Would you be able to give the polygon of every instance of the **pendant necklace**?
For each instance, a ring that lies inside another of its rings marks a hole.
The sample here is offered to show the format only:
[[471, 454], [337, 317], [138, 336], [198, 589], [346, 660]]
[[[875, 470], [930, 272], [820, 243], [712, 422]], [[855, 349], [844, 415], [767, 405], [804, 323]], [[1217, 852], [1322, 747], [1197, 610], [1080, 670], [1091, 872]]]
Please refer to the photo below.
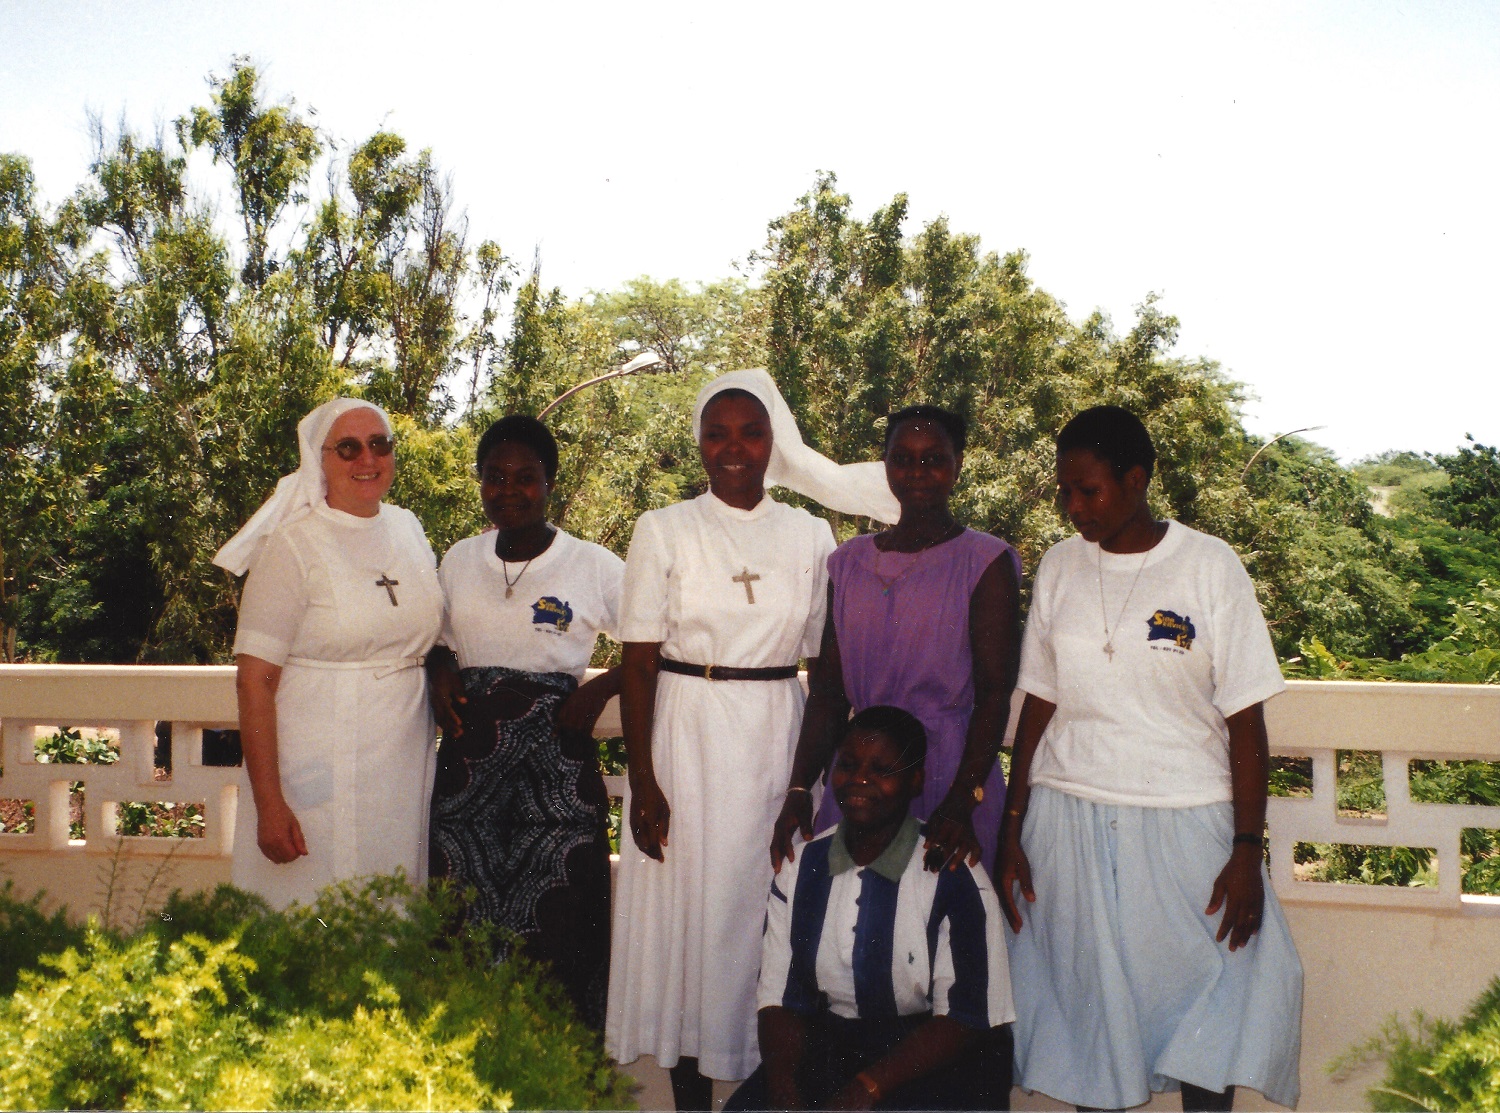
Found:
[[520, 581], [529, 567], [534, 557], [527, 560], [513, 582], [508, 576], [508, 565], [502, 556], [502, 574], [506, 582], [505, 599], [513, 598], [514, 588]]
[[549, 550], [550, 546], [556, 535], [556, 530], [550, 532], [543, 549], [526, 560], [520, 572], [514, 580], [510, 579], [508, 572], [508, 564], [499, 551], [499, 537], [497, 541], [495, 555], [502, 561], [502, 575], [506, 583], [505, 598], [509, 599], [513, 597], [515, 587], [524, 576], [530, 565], [537, 557]]
[[[1101, 608], [1101, 619], [1104, 624], [1104, 642], [1102, 650], [1111, 663], [1116, 650], [1113, 644], [1113, 637], [1107, 615], [1102, 574], [1102, 545], [1098, 552], [1098, 562], [1097, 566]], [[1115, 621], [1113, 633], [1117, 633], [1151, 551], [1149, 548], [1143, 555], [1130, 588]]]

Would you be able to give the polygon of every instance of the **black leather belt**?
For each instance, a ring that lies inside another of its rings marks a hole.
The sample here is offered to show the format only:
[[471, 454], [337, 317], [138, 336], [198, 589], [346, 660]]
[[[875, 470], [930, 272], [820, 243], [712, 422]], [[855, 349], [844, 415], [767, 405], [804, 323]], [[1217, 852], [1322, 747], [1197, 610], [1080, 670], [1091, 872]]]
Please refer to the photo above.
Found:
[[751, 668], [714, 665], [704, 665], [685, 663], [663, 657], [660, 661], [660, 668], [664, 671], [711, 680], [763, 681], [781, 680], [795, 678], [799, 673], [796, 665], [779, 667]]

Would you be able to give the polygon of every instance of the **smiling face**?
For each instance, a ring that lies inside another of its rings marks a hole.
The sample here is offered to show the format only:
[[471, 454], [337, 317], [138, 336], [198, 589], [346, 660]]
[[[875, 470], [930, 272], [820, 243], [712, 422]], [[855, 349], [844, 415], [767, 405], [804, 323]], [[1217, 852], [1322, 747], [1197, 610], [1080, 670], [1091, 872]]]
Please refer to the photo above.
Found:
[[884, 461], [888, 485], [900, 504], [903, 513], [930, 511], [946, 507], [957, 482], [962, 460], [946, 430], [935, 421], [923, 417], [904, 421], [892, 431], [885, 452]]
[[502, 441], [488, 451], [480, 468], [480, 496], [487, 519], [500, 530], [510, 532], [540, 525], [545, 522], [548, 499], [552, 489], [543, 461], [534, 449], [518, 441]]
[[907, 815], [911, 801], [921, 793], [924, 777], [922, 765], [904, 759], [897, 742], [882, 731], [855, 727], [845, 736], [835, 756], [829, 777], [830, 787], [846, 820], [857, 829], [877, 828], [897, 823]]
[[[395, 455], [376, 456], [367, 444], [372, 437], [387, 435], [387, 429], [379, 414], [366, 406], [342, 414], [333, 424], [323, 442], [322, 464], [327, 484], [326, 502], [329, 507], [360, 517], [374, 517], [379, 511], [380, 503], [392, 485], [395, 468]], [[347, 437], [356, 440], [362, 445], [359, 455], [353, 460], [343, 460], [331, 447]]]
[[1147, 512], [1146, 493], [1150, 478], [1141, 466], [1130, 467], [1123, 476], [1117, 476], [1112, 465], [1086, 448], [1068, 450], [1057, 459], [1058, 505], [1085, 540], [1107, 547], [1138, 516]]
[[727, 504], [743, 509], [753, 508], [763, 496], [765, 474], [769, 463], [773, 443], [770, 419], [765, 407], [756, 399], [742, 393], [726, 392], [715, 396], [704, 408], [700, 421], [699, 451], [714, 495]]

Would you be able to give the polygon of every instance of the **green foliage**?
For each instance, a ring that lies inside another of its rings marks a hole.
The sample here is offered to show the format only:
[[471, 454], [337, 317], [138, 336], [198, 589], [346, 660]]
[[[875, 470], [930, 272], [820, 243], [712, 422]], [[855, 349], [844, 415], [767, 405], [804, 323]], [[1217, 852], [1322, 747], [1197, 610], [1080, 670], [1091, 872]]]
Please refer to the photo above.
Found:
[[932, 401], [968, 415], [976, 431], [955, 503], [964, 521], [1015, 541], [1028, 568], [1069, 530], [1052, 502], [1054, 436], [1078, 409], [1105, 401], [1125, 405], [1146, 421], [1161, 454], [1154, 490], [1158, 511], [1225, 538], [1244, 555], [1280, 651], [1290, 654], [1300, 639], [1315, 635], [1343, 654], [1389, 654], [1410, 647], [1403, 640], [1413, 621], [1403, 582], [1389, 570], [1396, 548], [1373, 517], [1365, 488], [1321, 449], [1292, 439], [1261, 450], [1240, 423], [1241, 390], [1210, 361], [1172, 356], [1179, 325], [1152, 295], [1140, 303], [1132, 328], [1121, 336], [1100, 313], [1072, 323], [1056, 300], [1030, 282], [1025, 253], [983, 253], [976, 237], [956, 233], [940, 218], [908, 239], [901, 233], [908, 203], [902, 194], [862, 222], [832, 175], [824, 174], [791, 212], [771, 222], [763, 262], [768, 363], [810, 441], [839, 460], [872, 459], [880, 453], [883, 415], [909, 402]]
[[195, 804], [168, 805], [151, 802], [127, 802], [118, 802], [116, 809], [116, 831], [119, 836], [144, 836], [184, 838], [202, 838], [205, 831], [205, 818], [201, 807]]
[[226, 78], [211, 77], [213, 108], [197, 107], [176, 123], [177, 136], [184, 147], [210, 147], [215, 162], [227, 164], [233, 172], [237, 200], [246, 233], [247, 258], [243, 274], [245, 282], [254, 287], [262, 286], [275, 266], [267, 256], [267, 234], [289, 202], [303, 199], [295, 192], [306, 182], [321, 146], [315, 130], [295, 114], [293, 104], [265, 105], [259, 75], [246, 58], [236, 58]]
[[1449, 597], [1450, 616], [1446, 625], [1449, 633], [1420, 652], [1403, 654], [1398, 661], [1366, 658], [1341, 659], [1315, 637], [1299, 645], [1300, 655], [1285, 662], [1283, 672], [1290, 677], [1316, 679], [1391, 680], [1489, 684], [1500, 683], [1500, 589], [1481, 579], [1475, 586], [1471, 598]]
[[1457, 602], [1475, 596], [1484, 582], [1500, 583], [1500, 536], [1473, 529], [1456, 527], [1419, 509], [1413, 512], [1400, 512], [1385, 525], [1394, 545], [1394, 572], [1405, 580], [1416, 622], [1411, 631], [1411, 648], [1423, 647], [1452, 633]]
[[[416, 894], [396, 878], [326, 891], [314, 906], [275, 914], [257, 898], [225, 886], [211, 894], [173, 897], [152, 922], [125, 938], [94, 928], [63, 939], [64, 920], [47, 921], [31, 906], [0, 897], [0, 955], [18, 954], [19, 986], [0, 1014], [0, 1103], [6, 1108], [389, 1108], [626, 1107], [629, 1092], [609, 1065], [595, 1035], [579, 1025], [560, 991], [521, 956], [496, 965], [485, 934], [456, 932], [457, 904], [443, 895]], [[35, 963], [37, 953], [53, 939], [64, 949]]]
[[1500, 978], [1490, 984], [1459, 1022], [1428, 1018], [1418, 1010], [1407, 1023], [1389, 1017], [1378, 1034], [1341, 1056], [1328, 1067], [1335, 1077], [1345, 1076], [1365, 1063], [1385, 1061], [1385, 1073], [1381, 1083], [1366, 1092], [1373, 1109], [1387, 1111], [1500, 1110]]
[[1433, 501], [1447, 521], [1456, 526], [1483, 531], [1492, 535], [1500, 534], [1500, 450], [1477, 442], [1469, 435], [1468, 445], [1452, 455], [1440, 455], [1434, 458], [1448, 475], [1448, 485], [1433, 494]]
[[6, 879], [0, 887], [0, 996], [8, 996], [15, 990], [19, 971], [36, 967], [42, 956], [82, 946], [85, 930], [70, 923], [63, 909], [48, 915], [41, 910], [42, 893], [24, 901], [15, 897], [13, 881]]
[[35, 742], [34, 749], [37, 762], [42, 763], [75, 764], [114, 764], [120, 759], [117, 745], [104, 736], [94, 735], [85, 736], [77, 729], [63, 727], [52, 734]]
[[[468, 230], [433, 154], [384, 129], [346, 145], [318, 132], [290, 98], [273, 100], [250, 63], [238, 57], [171, 131], [149, 136], [92, 121], [94, 155], [87, 180], [56, 209], [40, 206], [24, 159], [0, 160], [0, 448], [8, 482], [0, 486], [0, 659], [205, 662], [229, 659], [238, 586], [208, 560], [296, 462], [294, 431], [299, 416], [336, 393], [359, 393], [391, 409], [403, 440], [393, 500], [419, 514], [438, 552], [482, 523], [469, 470], [473, 440], [500, 413], [538, 410], [569, 388], [650, 348], [663, 355], [665, 373], [608, 383], [572, 397], [549, 415], [563, 454], [552, 516], [572, 532], [623, 553], [637, 515], [704, 489], [688, 415], [693, 394], [710, 374], [763, 363], [778, 380], [809, 441], [839, 461], [876, 458], [886, 412], [913, 401], [934, 401], [969, 415], [975, 429], [955, 507], [966, 522], [1013, 539], [1029, 568], [1069, 530], [1053, 504], [1053, 435], [1078, 408], [1109, 400], [1139, 412], [1160, 446], [1156, 510], [1226, 539], [1244, 556], [1281, 654], [1315, 639], [1343, 660], [1419, 655], [1451, 633], [1449, 603], [1485, 577], [1500, 583], [1500, 541], [1491, 535], [1495, 451], [1479, 444], [1433, 461], [1390, 453], [1349, 472], [1316, 446], [1292, 438], [1263, 446], [1241, 426], [1242, 389], [1211, 361], [1174, 355], [1179, 322], [1149, 293], [1124, 331], [1097, 312], [1076, 321], [1028, 276], [1025, 252], [994, 253], [941, 218], [909, 231], [904, 194], [862, 218], [830, 173], [770, 224], [751, 276], [695, 287], [643, 277], [576, 301], [542, 283], [539, 259], [513, 291], [516, 266], [493, 240], [468, 248]], [[227, 237], [187, 174], [192, 153], [202, 150], [224, 174], [241, 228]], [[1395, 521], [1371, 512], [1370, 484], [1410, 494], [1384, 501]], [[1446, 658], [1406, 665], [1414, 676], [1453, 670]], [[327, 156], [327, 188], [313, 189], [313, 166]], [[841, 538], [869, 526], [831, 516]]]

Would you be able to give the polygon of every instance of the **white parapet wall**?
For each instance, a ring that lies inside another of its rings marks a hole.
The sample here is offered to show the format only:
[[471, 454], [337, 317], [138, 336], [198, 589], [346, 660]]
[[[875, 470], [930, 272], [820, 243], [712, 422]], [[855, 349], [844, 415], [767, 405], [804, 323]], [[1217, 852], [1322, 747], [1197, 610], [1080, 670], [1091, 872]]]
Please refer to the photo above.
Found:
[[[1267, 710], [1274, 753], [1311, 759], [1313, 782], [1311, 797], [1272, 799], [1268, 819], [1272, 880], [1289, 916], [1306, 972], [1302, 1073], [1304, 1109], [1365, 1109], [1364, 1091], [1379, 1075], [1374, 1067], [1335, 1082], [1325, 1070], [1332, 1058], [1376, 1032], [1387, 1017], [1420, 1009], [1431, 1015], [1457, 1016], [1500, 971], [1500, 901], [1461, 895], [1458, 853], [1463, 828], [1500, 828], [1500, 807], [1413, 803], [1408, 789], [1411, 760], [1500, 760], [1500, 687], [1295, 681]], [[0, 799], [32, 801], [35, 821], [31, 834], [0, 834], [0, 880], [11, 879], [19, 896], [43, 892], [47, 907], [67, 906], [74, 915], [109, 913], [117, 923], [149, 913], [171, 888], [197, 890], [228, 880], [240, 772], [202, 765], [202, 731], [236, 726], [234, 669], [225, 667], [0, 665]], [[1424, 847], [1436, 850], [1437, 887], [1409, 888], [1322, 883], [1296, 879], [1294, 849], [1304, 842]], [[203, 838], [183, 840], [115, 835], [115, 811], [119, 802], [156, 800], [202, 805], [205, 818]], [[1338, 750], [1376, 751], [1382, 755], [1387, 805], [1384, 818], [1340, 816], [1335, 803]], [[33, 747], [38, 734], [60, 726], [103, 730], [119, 738], [120, 760], [112, 765], [38, 764]], [[171, 777], [157, 781], [152, 759], [158, 722], [172, 723]], [[69, 838], [69, 785], [78, 780], [85, 786], [84, 840]], [[613, 702], [598, 726], [601, 737], [619, 734], [618, 708]], [[1064, 1108], [1038, 1095], [1016, 1094], [1017, 1108]], [[1242, 1109], [1271, 1108], [1248, 1093], [1236, 1103]], [[1151, 1108], [1179, 1108], [1175, 1098], [1160, 1098]], [[611, 792], [624, 795], [623, 777], [610, 779]]]

